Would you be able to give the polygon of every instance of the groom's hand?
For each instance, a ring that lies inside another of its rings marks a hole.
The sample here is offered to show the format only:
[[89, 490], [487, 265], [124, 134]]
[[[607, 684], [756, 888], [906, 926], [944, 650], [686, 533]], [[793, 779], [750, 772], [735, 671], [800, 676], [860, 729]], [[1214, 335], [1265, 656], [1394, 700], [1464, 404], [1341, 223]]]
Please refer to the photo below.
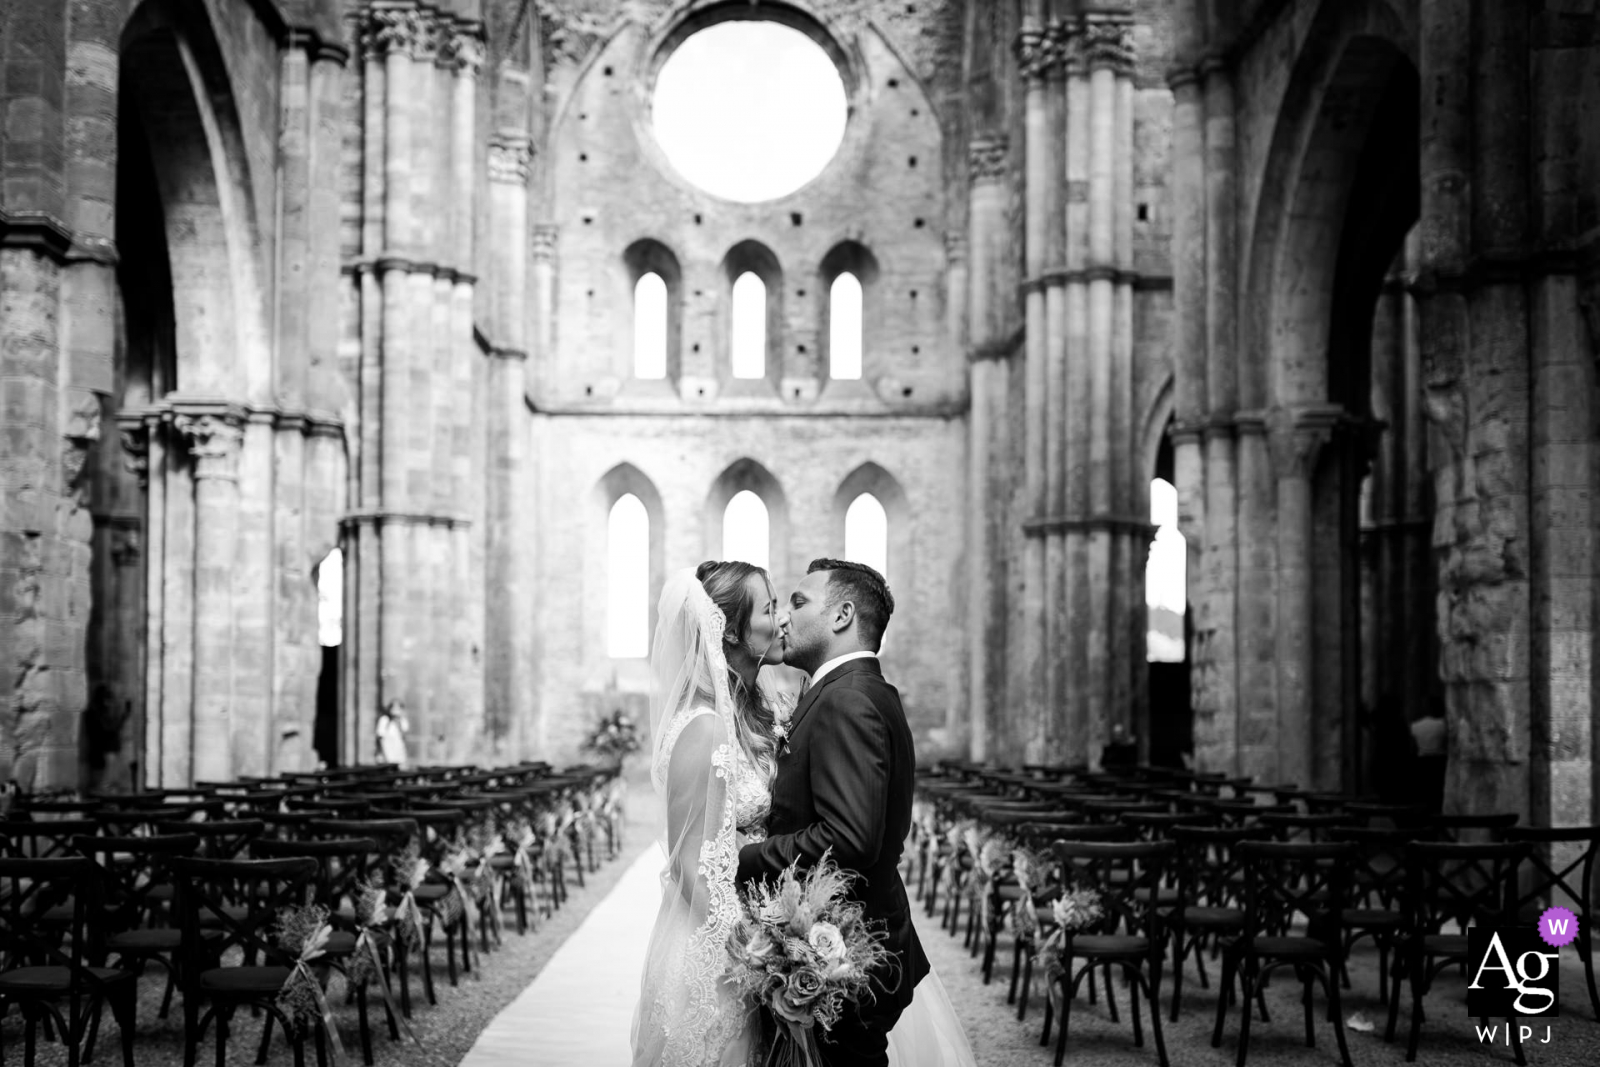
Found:
[[882, 850], [889, 786], [889, 733], [879, 713], [865, 694], [849, 689], [830, 691], [812, 713], [818, 716], [809, 743], [809, 783], [816, 820], [797, 832], [773, 836], [740, 849], [738, 878], [742, 881], [762, 878], [778, 872], [798, 859], [802, 868], [818, 862], [825, 851], [830, 850], [839, 867], [860, 872], [873, 866]]

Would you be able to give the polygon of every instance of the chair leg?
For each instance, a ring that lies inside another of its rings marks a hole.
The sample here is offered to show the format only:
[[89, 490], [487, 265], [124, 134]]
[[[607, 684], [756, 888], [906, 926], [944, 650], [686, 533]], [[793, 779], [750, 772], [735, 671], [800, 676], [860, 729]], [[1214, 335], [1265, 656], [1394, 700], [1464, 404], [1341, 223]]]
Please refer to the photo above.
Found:
[[1034, 959], [1031, 947], [1024, 952], [1022, 984], [1019, 998], [1018, 1021], [1024, 1020], [1030, 993]]
[[[1061, 1019], [1054, 1059], [1054, 1067], [1061, 1067], [1064, 1057], [1069, 1028], [1071, 1008], [1075, 993], [1075, 983], [1064, 976], [1072, 975], [1072, 962], [1070, 958], [1064, 958], [1062, 1009]], [[1088, 971], [1092, 975], [1093, 968], [1089, 966]]]
[[1312, 994], [1311, 977], [1306, 968], [1296, 966], [1297, 978], [1301, 981], [1303, 989], [1302, 1000], [1306, 1044], [1308, 1048], [1315, 1048], [1315, 1042], [1312, 1003]]
[[[215, 1067], [226, 1067], [226, 1049], [231, 1011], [218, 1009], [215, 1014]], [[271, 1020], [272, 1016], [269, 1014], [267, 1018]]]
[[1043, 1047], [1048, 1047], [1050, 1043], [1050, 1037], [1053, 1021], [1054, 1010], [1051, 995], [1053, 988], [1053, 983], [1047, 981], [1046, 986], [1044, 1023], [1039, 1044]]
[[1151, 1025], [1158, 1055], [1159, 1067], [1169, 1067], [1169, 1060], [1165, 1045], [1158, 994], [1160, 986], [1159, 966], [1150, 981], [1149, 988]]
[[1247, 1058], [1253, 1001], [1257, 992], [1257, 982], [1253, 963], [1242, 963], [1238, 971], [1238, 978], [1240, 986], [1241, 1021], [1239, 1040], [1236, 1056], [1236, 1067], [1243, 1067]]
[[1134, 1035], [1134, 1041], [1135, 1047], [1143, 1048], [1143, 1031], [1140, 1010], [1139, 996], [1140, 986], [1137, 976], [1129, 975], [1130, 1013]]
[[1411, 981], [1412, 989], [1412, 1011], [1406, 1059], [1408, 1063], [1415, 1061], [1423, 1015], [1422, 1001], [1426, 991], [1425, 970], [1427, 966], [1426, 956], [1419, 952], [1413, 961]]
[[118, 1024], [123, 1063], [123, 1067], [135, 1067], [134, 1047], [136, 1030], [137, 1004], [137, 984], [131, 983], [126, 995], [114, 1002], [114, 1016]]
[[1110, 964], [1106, 964], [1102, 969], [1103, 973], [1107, 1006], [1111, 1021], [1115, 1023], [1120, 1023], [1120, 1018], [1114, 994], [1113, 986], [1112, 969]]
[[[276, 1016], [269, 1012], [264, 1019], [257, 1055], [255, 1062], [259, 1067], [267, 1063], [270, 1051], [270, 1041]], [[292, 1035], [288, 1035], [292, 1041]]]
[[1396, 946], [1393, 965], [1393, 973], [1390, 977], [1388, 1004], [1388, 1014], [1384, 1038], [1385, 1042], [1393, 1042], [1396, 1027], [1402, 980], [1402, 972], [1405, 967], [1404, 946]]
[[1172, 997], [1170, 1011], [1170, 1018], [1172, 1022], [1177, 1023], [1179, 1016], [1183, 979], [1183, 962], [1185, 954], [1182, 930], [1180, 929], [1173, 934], [1173, 958], [1174, 968]]
[[367, 983], [363, 980], [356, 988], [356, 997], [358, 1013], [359, 1033], [362, 1049], [363, 1061], [366, 1067], [372, 1067], [373, 1062], [372, 1041], [369, 1019], [367, 996]]
[[1007, 1004], [1015, 1003], [1021, 967], [1022, 945], [1022, 939], [1018, 936], [1014, 939], [1013, 968], [1011, 983], [1008, 991]]
[[1597, 1021], [1600, 1021], [1600, 994], [1597, 989], [1593, 959], [1593, 945], [1587, 924], [1581, 927], [1578, 941], [1579, 951], [1584, 963], [1587, 985], [1591, 1003], [1591, 1008]]
[[1348, 1048], [1342, 1012], [1341, 994], [1337, 980], [1333, 978], [1330, 969], [1327, 984], [1333, 1027], [1340, 1051], [1343, 1067], [1353, 1067]]
[[1228, 1001], [1228, 994], [1233, 978], [1233, 962], [1230, 956], [1225, 955], [1223, 959], [1212, 1040], [1212, 1047], [1220, 1047]]

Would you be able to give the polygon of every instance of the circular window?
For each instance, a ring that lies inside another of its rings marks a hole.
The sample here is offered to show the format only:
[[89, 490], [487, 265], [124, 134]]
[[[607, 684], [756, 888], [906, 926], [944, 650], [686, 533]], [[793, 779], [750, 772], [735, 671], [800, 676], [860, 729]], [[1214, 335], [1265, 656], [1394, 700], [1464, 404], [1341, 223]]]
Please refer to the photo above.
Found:
[[718, 23], [692, 34], [675, 49], [660, 68], [652, 99], [652, 119], [656, 138], [670, 164], [691, 183], [721, 198], [748, 203], [773, 199], [796, 191], [821, 173], [842, 143], [848, 109], [844, 84], [831, 56], [804, 32], [774, 22], [741, 20]]

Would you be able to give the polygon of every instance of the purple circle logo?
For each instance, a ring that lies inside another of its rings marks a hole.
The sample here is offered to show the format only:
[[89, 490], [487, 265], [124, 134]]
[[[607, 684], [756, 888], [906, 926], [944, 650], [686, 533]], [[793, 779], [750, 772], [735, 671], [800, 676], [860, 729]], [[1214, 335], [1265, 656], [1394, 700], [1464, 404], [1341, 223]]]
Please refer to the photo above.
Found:
[[1571, 910], [1560, 906], [1552, 906], [1541, 915], [1537, 927], [1539, 935], [1549, 946], [1556, 948], [1564, 947], [1575, 940], [1578, 933], [1578, 919]]

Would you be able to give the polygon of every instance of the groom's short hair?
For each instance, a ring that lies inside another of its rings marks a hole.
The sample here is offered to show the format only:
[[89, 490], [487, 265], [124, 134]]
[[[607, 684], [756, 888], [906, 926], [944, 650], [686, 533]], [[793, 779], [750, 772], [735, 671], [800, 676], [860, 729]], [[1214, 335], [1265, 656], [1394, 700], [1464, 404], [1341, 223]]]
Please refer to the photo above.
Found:
[[829, 571], [827, 605], [830, 609], [841, 601], [849, 600], [854, 606], [860, 640], [875, 651], [880, 647], [883, 634], [894, 610], [894, 599], [883, 576], [871, 567], [857, 562], [825, 558], [812, 561], [806, 572]]

